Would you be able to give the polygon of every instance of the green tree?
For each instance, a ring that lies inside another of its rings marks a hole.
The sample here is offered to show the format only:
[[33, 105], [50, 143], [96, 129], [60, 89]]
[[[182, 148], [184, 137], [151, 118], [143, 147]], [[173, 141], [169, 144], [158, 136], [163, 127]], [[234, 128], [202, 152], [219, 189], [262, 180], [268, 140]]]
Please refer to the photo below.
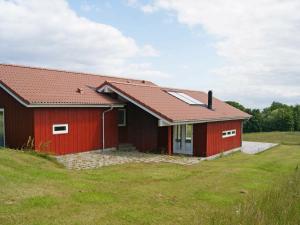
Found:
[[296, 131], [300, 131], [300, 105], [297, 105], [293, 107], [294, 115], [293, 114], [294, 118], [294, 130]]

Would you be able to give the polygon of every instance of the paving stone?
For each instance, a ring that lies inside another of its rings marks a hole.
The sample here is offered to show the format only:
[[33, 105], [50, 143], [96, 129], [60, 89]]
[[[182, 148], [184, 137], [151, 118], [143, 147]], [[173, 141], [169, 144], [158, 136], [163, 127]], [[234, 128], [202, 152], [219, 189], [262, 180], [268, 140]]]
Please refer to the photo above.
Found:
[[161, 155], [146, 153], [142, 153], [135, 150], [129, 151], [119, 151], [115, 150], [107, 151], [102, 152], [100, 149], [95, 151], [85, 152], [60, 156], [56, 156], [58, 162], [64, 165], [66, 168], [78, 170], [83, 169], [88, 169], [97, 168], [105, 166], [121, 164], [133, 162], [131, 163], [162, 163], [160, 162], [173, 163], [183, 165], [193, 165], [200, 162], [201, 158], [196, 157], [182, 156], [173, 156]]

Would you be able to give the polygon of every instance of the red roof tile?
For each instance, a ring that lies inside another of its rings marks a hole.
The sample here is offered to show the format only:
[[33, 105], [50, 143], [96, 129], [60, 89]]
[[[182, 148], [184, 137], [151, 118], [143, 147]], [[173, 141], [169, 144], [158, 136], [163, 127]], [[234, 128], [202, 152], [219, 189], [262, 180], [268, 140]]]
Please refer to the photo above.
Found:
[[208, 97], [206, 93], [198, 91], [183, 90], [160, 87], [151, 82], [139, 80], [80, 73], [57, 70], [11, 65], [0, 64], [0, 85], [8, 90], [16, 96], [27, 105], [39, 105], [43, 104], [50, 105], [106, 105], [119, 104], [124, 102], [112, 98], [96, 91], [99, 86], [109, 85], [124, 95], [160, 117], [170, 122], [189, 121], [211, 121], [249, 118], [249, 115], [213, 97], [213, 110], [208, 109], [205, 105], [190, 105], [167, 93], [167, 91], [180, 91], [206, 104]]
[[[171, 122], [190, 121], [213, 121], [235, 119], [243, 119], [248, 118], [251, 116], [213, 97], [213, 111], [207, 108], [208, 95], [204, 92], [187, 90], [166, 88], [153, 85], [131, 84], [120, 82], [110, 81], [105, 84], [110, 86], [151, 111], [163, 118]], [[190, 105], [167, 93], [169, 91], [182, 92], [204, 103], [205, 105]]]
[[[46, 69], [12, 65], [0, 64], [0, 83], [20, 98], [27, 104], [72, 104], [89, 105], [112, 104], [120, 103], [120, 102], [97, 92], [94, 90], [106, 80], [122, 81], [123, 82], [153, 84], [152, 82], [138, 80], [104, 76], [57, 70]], [[79, 88], [82, 91], [78, 91]]]

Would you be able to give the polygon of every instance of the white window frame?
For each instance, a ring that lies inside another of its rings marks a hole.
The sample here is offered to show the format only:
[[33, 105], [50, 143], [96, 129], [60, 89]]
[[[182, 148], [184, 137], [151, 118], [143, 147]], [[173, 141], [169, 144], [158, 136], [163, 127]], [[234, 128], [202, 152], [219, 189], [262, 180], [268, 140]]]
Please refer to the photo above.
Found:
[[[53, 123], [52, 130], [53, 135], [63, 134], [67, 134], [69, 133], [68, 124], [54, 124]], [[62, 127], [63, 126], [67, 128], [64, 130], [59, 131], [55, 131], [55, 128], [60, 127]]]
[[126, 117], [127, 113], [125, 108], [121, 108], [119, 109], [118, 110], [118, 114], [119, 112], [119, 111], [123, 111], [123, 121], [125, 121], [121, 124], [118, 123], [118, 126], [121, 127], [125, 127], [126, 125]]
[[4, 146], [3, 147], [7, 146], [6, 145], [5, 130], [5, 112], [4, 108], [0, 108], [0, 111], [3, 112], [3, 144]]
[[236, 136], [236, 132], [237, 134], [236, 129], [231, 129], [233, 130], [228, 130], [222, 131], [222, 138], [226, 138]]

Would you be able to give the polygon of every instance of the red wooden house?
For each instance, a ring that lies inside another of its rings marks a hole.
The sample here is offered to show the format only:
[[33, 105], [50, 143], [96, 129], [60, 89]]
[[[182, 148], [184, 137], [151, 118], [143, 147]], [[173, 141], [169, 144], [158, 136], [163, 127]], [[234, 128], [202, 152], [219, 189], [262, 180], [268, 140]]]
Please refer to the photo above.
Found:
[[51, 152], [58, 155], [100, 149], [116, 148], [123, 143], [130, 143], [141, 151], [165, 152], [169, 154], [186, 154], [205, 157], [240, 148], [242, 133], [242, 122], [251, 116], [213, 97], [211, 91], [207, 94], [203, 92], [161, 87], [149, 81], [120, 78], [21, 66], [0, 64], [0, 146], [5, 146], [13, 148], [23, 148], [31, 145], [35, 150]]

